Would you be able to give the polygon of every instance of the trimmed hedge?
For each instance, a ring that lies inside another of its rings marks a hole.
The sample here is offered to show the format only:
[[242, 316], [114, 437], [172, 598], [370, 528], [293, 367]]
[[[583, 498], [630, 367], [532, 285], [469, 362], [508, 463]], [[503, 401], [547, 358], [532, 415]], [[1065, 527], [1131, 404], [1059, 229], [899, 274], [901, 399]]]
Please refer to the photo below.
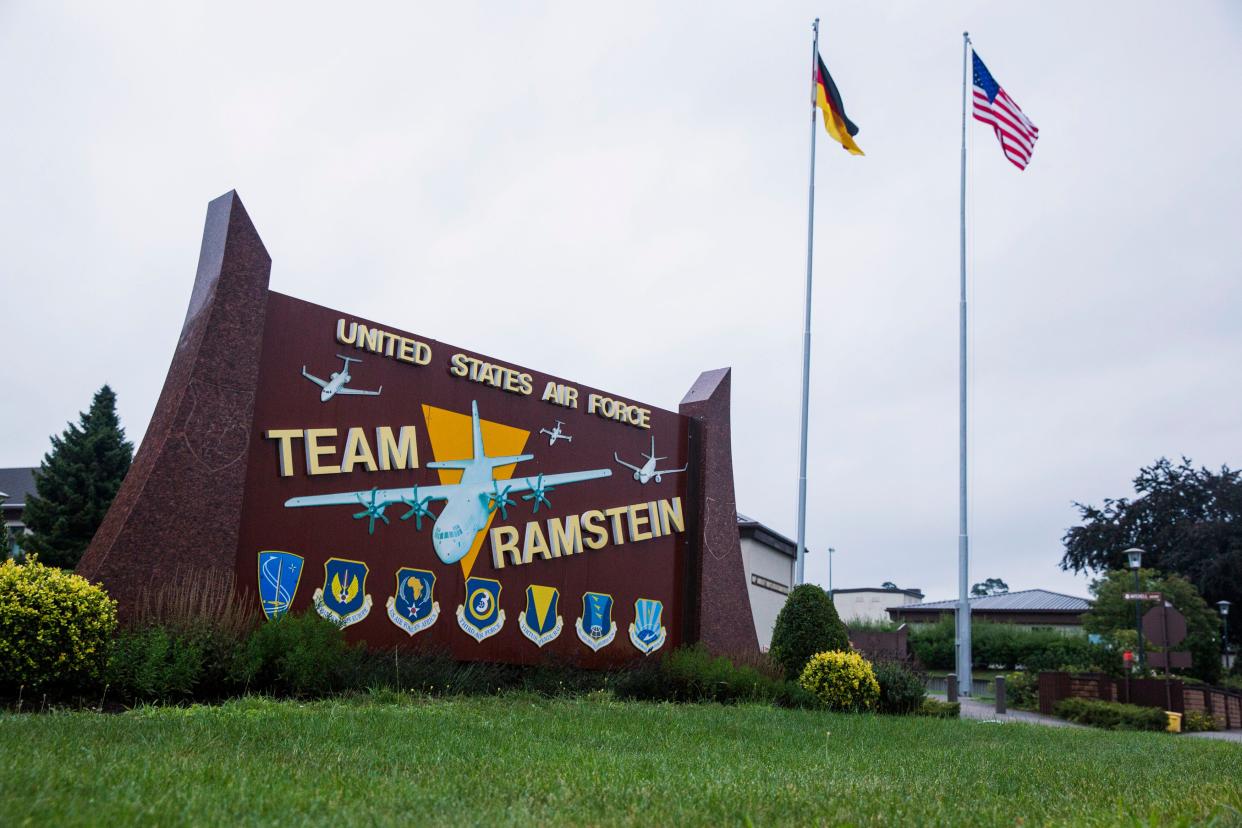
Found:
[[[1066, 670], [1074, 672], [1100, 671], [1119, 676], [1122, 669], [1121, 654], [1101, 644], [1092, 644], [1085, 635], [1068, 635], [1048, 630], [1030, 630], [1008, 624], [977, 622], [972, 625], [972, 659], [974, 668], [1014, 670], [1022, 666], [1027, 672], [1036, 673], [1042, 670]], [[955, 633], [952, 618], [947, 618], [934, 624], [915, 625], [910, 628], [909, 646], [926, 669], [953, 669], [955, 665]]]
[[830, 651], [848, 651], [850, 647], [847, 628], [840, 620], [832, 600], [822, 588], [813, 584], [801, 584], [791, 591], [775, 622], [769, 653], [772, 659], [784, 668], [786, 680], [797, 680], [814, 654]]
[[1077, 698], [1066, 698], [1057, 703], [1054, 708], [1055, 715], [1077, 723], [1110, 730], [1166, 731], [1168, 723], [1167, 715], [1163, 709], [1119, 703]]

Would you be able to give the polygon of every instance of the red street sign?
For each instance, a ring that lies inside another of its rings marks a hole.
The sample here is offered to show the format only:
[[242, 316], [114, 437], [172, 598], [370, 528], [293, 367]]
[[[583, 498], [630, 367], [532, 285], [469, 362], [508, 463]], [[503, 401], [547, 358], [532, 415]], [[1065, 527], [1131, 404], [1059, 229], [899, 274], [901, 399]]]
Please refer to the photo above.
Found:
[[1158, 592], [1144, 592], [1140, 593], [1124, 593], [1124, 599], [1128, 601], [1135, 600], [1147, 600], [1158, 601], [1162, 600], [1162, 594]]
[[1127, 650], [1123, 652], [1123, 660], [1128, 663], [1133, 660], [1133, 655], [1132, 651]]

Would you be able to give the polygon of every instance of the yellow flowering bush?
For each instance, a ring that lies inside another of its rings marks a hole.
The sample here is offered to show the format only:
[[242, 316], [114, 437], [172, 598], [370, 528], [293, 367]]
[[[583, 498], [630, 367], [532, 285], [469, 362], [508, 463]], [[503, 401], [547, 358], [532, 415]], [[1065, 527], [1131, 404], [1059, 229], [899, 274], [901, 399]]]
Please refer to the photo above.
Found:
[[816, 697], [829, 709], [845, 711], [857, 711], [873, 709], [879, 697], [880, 689], [870, 662], [857, 653], [840, 651], [820, 652], [810, 658], [799, 679], [800, 685]]
[[76, 575], [32, 561], [22, 565], [6, 559], [0, 566], [0, 691], [16, 692], [21, 685], [29, 689], [52, 686], [81, 687], [98, 681], [107, 663], [111, 643], [117, 624], [116, 604], [101, 588]]

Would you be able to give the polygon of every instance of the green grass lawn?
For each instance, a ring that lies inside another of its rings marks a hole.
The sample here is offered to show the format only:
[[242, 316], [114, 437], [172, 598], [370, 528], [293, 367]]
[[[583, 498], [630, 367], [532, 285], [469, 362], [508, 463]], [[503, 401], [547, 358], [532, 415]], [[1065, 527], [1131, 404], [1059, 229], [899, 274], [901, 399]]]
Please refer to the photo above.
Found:
[[444, 825], [885, 823], [906, 825], [1091, 824], [1242, 824], [1242, 746], [1156, 734], [1122, 733], [1003, 724], [708, 705], [679, 706], [616, 702], [604, 697], [554, 701], [528, 697], [428, 699], [387, 695], [301, 704], [248, 698], [216, 707], [148, 708], [117, 715], [82, 713], [0, 716], [0, 824], [9, 825], [196, 824]]

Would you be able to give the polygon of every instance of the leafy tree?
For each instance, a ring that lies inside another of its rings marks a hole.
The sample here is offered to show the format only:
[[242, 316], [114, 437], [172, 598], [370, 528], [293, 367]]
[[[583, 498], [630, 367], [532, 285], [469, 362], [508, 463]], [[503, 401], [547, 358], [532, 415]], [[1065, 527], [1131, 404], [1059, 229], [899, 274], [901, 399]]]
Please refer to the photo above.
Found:
[[29, 496], [23, 516], [30, 533], [22, 539], [25, 552], [37, 554], [42, 563], [68, 568], [76, 565], [104, 517], [132, 462], [133, 446], [126, 439], [115, 410], [116, 395], [106, 384], [95, 394], [89, 410], [81, 415], [78, 424], [70, 424], [60, 436], [51, 438], [52, 445], [35, 474], [36, 493]]
[[788, 679], [796, 680], [811, 657], [817, 653], [829, 651], [848, 651], [850, 647], [846, 627], [840, 620], [832, 600], [822, 588], [813, 584], [802, 584], [792, 590], [776, 619], [770, 646], [770, 656], [783, 668]]
[[1009, 592], [1009, 587], [1002, 579], [996, 578], [989, 578], [984, 581], [973, 585], [971, 591], [971, 596], [981, 597], [1005, 594]]
[[[1177, 574], [1164, 574], [1144, 567], [1139, 572], [1139, 592], [1161, 592], [1166, 600], [1187, 619], [1187, 638], [1172, 649], [1190, 651], [1193, 666], [1186, 673], [1207, 681], [1216, 681], [1220, 672], [1220, 620], [1215, 609], [1206, 603], [1192, 583]], [[1083, 630], [1108, 637], [1119, 647], [1130, 648], [1137, 644], [1134, 601], [1126, 601], [1123, 594], [1136, 591], [1133, 570], [1115, 570], [1092, 582], [1091, 590], [1095, 598], [1092, 609], [1083, 616]], [[1158, 605], [1155, 601], [1145, 601], [1140, 604], [1143, 613]]]
[[890, 581], [886, 581], [881, 584], [881, 588], [884, 589], [897, 590], [898, 588], [895, 583]]
[[[1242, 472], [1222, 466], [1219, 472], [1194, 467], [1187, 457], [1178, 466], [1163, 458], [1151, 466], [1141, 469], [1134, 481], [1135, 499], [1106, 499], [1101, 507], [1075, 503], [1083, 521], [1081, 525], [1068, 529], [1063, 538], [1065, 553], [1060, 565], [1064, 570], [1102, 572], [1126, 567], [1124, 550], [1136, 546], [1144, 550], [1143, 562], [1145, 566], [1181, 575], [1191, 582], [1210, 606], [1223, 599], [1242, 605]], [[1242, 632], [1231, 625], [1230, 634], [1235, 641], [1242, 640]]]

